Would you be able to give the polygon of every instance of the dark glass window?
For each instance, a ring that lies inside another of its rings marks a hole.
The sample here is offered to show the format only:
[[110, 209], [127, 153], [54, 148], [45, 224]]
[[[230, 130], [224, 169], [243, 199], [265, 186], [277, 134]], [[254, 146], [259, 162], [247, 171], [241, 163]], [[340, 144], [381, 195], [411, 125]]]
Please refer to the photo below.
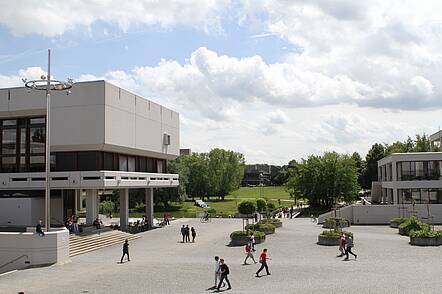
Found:
[[142, 172], [146, 172], [147, 171], [146, 166], [146, 158], [142, 157], [138, 157], [138, 171]]
[[106, 170], [110, 170], [108, 171], [114, 170], [114, 154], [112, 153], [104, 152], [103, 159], [103, 169]]
[[15, 128], [13, 129], [4, 129], [2, 133], [2, 155], [11, 155], [16, 154], [16, 150], [17, 132]]
[[[61, 152], [56, 154], [56, 170], [59, 171], [73, 171], [77, 170], [77, 156], [76, 152]], [[43, 158], [43, 165], [44, 163], [44, 156]]]
[[45, 151], [45, 128], [43, 127], [31, 127], [30, 130], [30, 152], [31, 154], [40, 153], [44, 153]]
[[43, 117], [41, 118], [31, 118], [30, 120], [30, 124], [45, 124], [45, 118]]
[[2, 126], [3, 125], [4, 126], [16, 126], [17, 122], [17, 120], [15, 119], [11, 120], [3, 120]]
[[154, 159], [150, 158], [146, 158], [147, 168], [147, 172], [153, 173], [156, 172], [156, 166], [153, 164], [155, 164]]
[[2, 168], [4, 172], [15, 172], [17, 171], [16, 164], [16, 158], [17, 157], [13, 156], [4, 157], [6, 156], [2, 157]]
[[82, 171], [86, 171], [99, 170], [99, 153], [97, 152], [92, 151], [90, 152], [78, 152], [78, 170]]
[[136, 171], [135, 158], [136, 157], [133, 157], [129, 156], [128, 159], [128, 171]]
[[127, 171], [128, 165], [128, 161], [127, 156], [123, 155], [119, 155], [119, 170], [122, 171]]
[[30, 156], [30, 171], [35, 172], [41, 172], [45, 171], [45, 157], [43, 156]]

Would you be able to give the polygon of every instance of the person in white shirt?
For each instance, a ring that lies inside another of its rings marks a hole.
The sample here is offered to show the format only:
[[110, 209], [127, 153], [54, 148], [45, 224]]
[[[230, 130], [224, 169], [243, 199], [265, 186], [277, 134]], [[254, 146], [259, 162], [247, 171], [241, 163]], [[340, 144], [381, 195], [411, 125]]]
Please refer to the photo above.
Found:
[[[220, 265], [220, 261], [218, 256], [215, 256], [215, 283], [213, 289], [217, 287], [218, 285], [218, 281], [220, 281], [221, 277]], [[223, 284], [223, 288], [225, 286], [224, 282]]]

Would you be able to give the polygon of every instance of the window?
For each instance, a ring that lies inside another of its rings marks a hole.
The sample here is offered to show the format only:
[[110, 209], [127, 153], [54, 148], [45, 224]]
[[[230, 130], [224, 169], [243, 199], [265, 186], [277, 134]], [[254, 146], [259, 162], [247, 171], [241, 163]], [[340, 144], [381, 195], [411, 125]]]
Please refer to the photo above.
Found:
[[114, 170], [114, 154], [112, 153], [104, 152], [103, 159], [103, 169], [106, 170], [110, 170], [108, 171]]
[[[56, 170], [59, 171], [73, 171], [77, 170], [77, 156], [76, 152], [61, 152], [56, 154]], [[43, 158], [43, 164], [44, 162], [44, 156]]]
[[119, 170], [122, 171], [127, 171], [128, 165], [128, 161], [127, 156], [123, 155], [119, 155]]
[[135, 158], [136, 157], [133, 157], [129, 156], [128, 159], [128, 171], [136, 171]]
[[97, 152], [91, 151], [93, 152], [78, 152], [78, 170], [82, 171], [86, 171], [99, 170], [99, 159], [98, 157], [99, 153]]
[[30, 153], [33, 154], [40, 153], [44, 153], [45, 151], [45, 139], [46, 141], [45, 134], [45, 128], [43, 127], [31, 127], [30, 130]]
[[29, 168], [31, 172], [41, 172], [45, 171], [45, 157], [43, 156], [30, 156], [30, 168]]
[[3, 129], [2, 136], [2, 155], [12, 155], [16, 154], [16, 142], [17, 138], [16, 137], [17, 133], [16, 129]]

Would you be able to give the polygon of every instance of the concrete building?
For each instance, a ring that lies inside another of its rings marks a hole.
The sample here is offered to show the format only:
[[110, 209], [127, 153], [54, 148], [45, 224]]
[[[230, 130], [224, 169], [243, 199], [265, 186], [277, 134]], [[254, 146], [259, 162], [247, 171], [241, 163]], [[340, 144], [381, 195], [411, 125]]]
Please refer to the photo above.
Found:
[[272, 178], [276, 175], [280, 168], [280, 167], [272, 165], [266, 164], [246, 164], [244, 172], [244, 177], [242, 183], [243, 187], [244, 186], [270, 185]]
[[[74, 83], [70, 96], [63, 93], [52, 93], [51, 118], [51, 172], [50, 176], [51, 194], [51, 223], [58, 224], [82, 207], [82, 197], [85, 197], [86, 221], [90, 225], [98, 214], [98, 195], [100, 191], [118, 190], [120, 197], [120, 223], [123, 230], [128, 224], [129, 189], [145, 189], [146, 214], [151, 225], [153, 220], [153, 192], [154, 188], [173, 187], [178, 186], [178, 175], [166, 173], [167, 160], [176, 158], [179, 154], [179, 114], [158, 104], [104, 81]], [[0, 89], [0, 226], [26, 227], [35, 225], [39, 219], [44, 219], [45, 147], [45, 128], [46, 98], [44, 92], [30, 91], [24, 88]]]

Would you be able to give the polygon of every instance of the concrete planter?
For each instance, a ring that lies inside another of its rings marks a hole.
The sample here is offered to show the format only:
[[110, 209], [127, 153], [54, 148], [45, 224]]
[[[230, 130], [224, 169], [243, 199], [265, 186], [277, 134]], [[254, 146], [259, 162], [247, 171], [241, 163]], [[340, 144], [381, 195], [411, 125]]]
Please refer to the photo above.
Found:
[[420, 246], [438, 246], [442, 245], [442, 238], [438, 237], [413, 237], [415, 238], [410, 237], [410, 243], [411, 245]]
[[319, 235], [317, 244], [319, 245], [328, 246], [338, 246], [339, 244], [339, 237], [330, 237]]
[[[250, 241], [250, 236], [233, 236], [235, 237], [231, 237], [231, 240], [230, 245], [233, 246], [243, 246], [249, 243]], [[265, 241], [265, 237], [261, 238], [262, 237], [256, 237], [255, 235], [255, 240], [256, 244], [259, 244], [264, 242]]]
[[406, 230], [404, 229], [399, 228], [398, 233], [403, 236], [407, 236]]
[[[325, 223], [325, 221], [322, 227], [323, 228], [329, 229], [333, 229], [335, 228], [335, 226], [329, 223]], [[337, 228], [342, 228], [340, 229], [345, 228], [350, 226], [347, 224], [341, 224], [337, 226], [336, 227]]]
[[399, 223], [394, 222], [390, 222], [390, 227], [393, 228], [398, 228], [399, 227]]

